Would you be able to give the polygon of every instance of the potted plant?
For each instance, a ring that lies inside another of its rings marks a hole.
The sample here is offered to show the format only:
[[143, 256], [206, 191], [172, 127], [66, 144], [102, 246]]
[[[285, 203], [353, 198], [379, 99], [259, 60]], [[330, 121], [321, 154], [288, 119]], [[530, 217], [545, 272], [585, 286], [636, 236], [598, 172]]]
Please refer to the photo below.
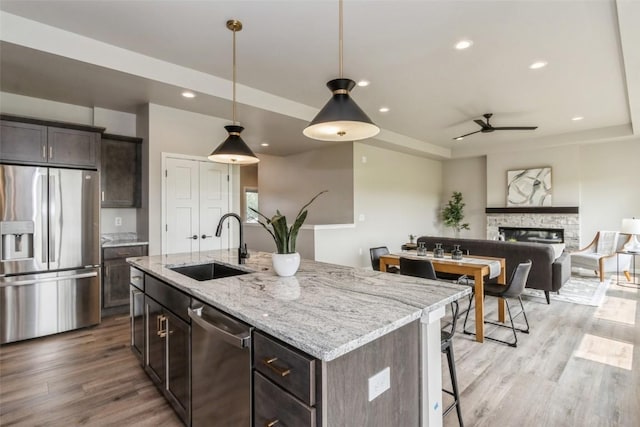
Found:
[[308, 212], [306, 209], [318, 197], [328, 190], [324, 190], [315, 195], [313, 198], [300, 209], [293, 224], [289, 228], [286, 217], [277, 209], [275, 214], [270, 218], [255, 209], [249, 208], [259, 216], [258, 221], [262, 226], [274, 239], [276, 246], [276, 251], [272, 256], [273, 267], [277, 275], [285, 277], [294, 275], [298, 269], [300, 262], [300, 257], [296, 250], [296, 241], [300, 227], [301, 227], [306, 219]]
[[455, 233], [455, 237], [459, 238], [460, 230], [464, 229], [469, 230], [469, 223], [462, 223], [464, 216], [464, 211], [463, 213], [464, 206], [462, 193], [454, 191], [451, 198], [448, 203], [443, 209], [441, 213], [445, 226], [453, 228]]

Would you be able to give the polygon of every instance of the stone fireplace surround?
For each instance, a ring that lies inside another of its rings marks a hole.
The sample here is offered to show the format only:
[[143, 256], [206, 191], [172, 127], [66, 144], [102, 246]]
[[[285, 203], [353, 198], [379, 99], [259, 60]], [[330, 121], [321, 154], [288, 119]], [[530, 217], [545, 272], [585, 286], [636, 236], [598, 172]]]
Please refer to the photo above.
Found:
[[515, 208], [486, 208], [486, 218], [487, 224], [486, 233], [487, 239], [498, 239], [498, 227], [520, 227], [543, 228], [562, 228], [564, 231], [564, 239], [567, 251], [579, 250], [580, 240], [580, 220], [578, 207], [519, 207]]

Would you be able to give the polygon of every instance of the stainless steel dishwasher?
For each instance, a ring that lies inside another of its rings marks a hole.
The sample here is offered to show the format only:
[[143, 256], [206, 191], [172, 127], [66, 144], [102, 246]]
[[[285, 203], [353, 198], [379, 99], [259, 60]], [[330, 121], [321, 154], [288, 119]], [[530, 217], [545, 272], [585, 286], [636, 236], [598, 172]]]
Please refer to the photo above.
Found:
[[252, 419], [251, 360], [251, 326], [237, 320], [210, 306], [195, 301], [188, 310], [188, 314], [192, 321], [192, 426], [251, 426]]

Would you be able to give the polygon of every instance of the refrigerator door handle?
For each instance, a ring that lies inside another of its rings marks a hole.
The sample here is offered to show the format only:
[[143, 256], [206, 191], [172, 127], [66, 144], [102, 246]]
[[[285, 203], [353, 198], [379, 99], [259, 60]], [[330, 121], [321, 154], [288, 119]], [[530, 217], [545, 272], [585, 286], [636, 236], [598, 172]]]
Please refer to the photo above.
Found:
[[46, 278], [19, 280], [7, 282], [0, 283], [0, 287], [7, 286], [13, 286], [32, 285], [40, 283], [49, 282], [53, 282], [65, 280], [79, 279], [86, 278], [95, 277], [99, 274], [95, 271], [93, 272], [83, 273], [66, 276], [58, 276]]
[[55, 175], [50, 171], [49, 178], [49, 195], [50, 199], [49, 212], [50, 216], [49, 227], [49, 262], [53, 264], [56, 260], [56, 226], [55, 222], [56, 216], [60, 207], [57, 202], [55, 185], [56, 183]]
[[[47, 225], [48, 217], [48, 211], [46, 215], [42, 211], [41, 220], [41, 246], [42, 244], [41, 253], [41, 262], [46, 264], [48, 261], [47, 253], [48, 251], [48, 229]], [[48, 175], [38, 175], [38, 177], [41, 181], [41, 185], [40, 202], [42, 207], [48, 206], [47, 201], [47, 180], [44, 178]]]

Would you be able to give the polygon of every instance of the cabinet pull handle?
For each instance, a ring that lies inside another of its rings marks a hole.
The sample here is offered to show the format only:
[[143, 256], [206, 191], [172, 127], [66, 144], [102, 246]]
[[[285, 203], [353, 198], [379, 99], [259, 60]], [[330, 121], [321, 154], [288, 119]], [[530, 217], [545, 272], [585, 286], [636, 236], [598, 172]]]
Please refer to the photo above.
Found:
[[53, 146], [49, 146], [49, 159], [53, 159], [54, 155], [53, 154]]
[[42, 158], [46, 160], [46, 145], [42, 145]]
[[157, 335], [163, 339], [166, 335], [166, 326], [162, 324], [167, 320], [166, 316], [162, 315], [158, 315], [157, 318]]
[[195, 235], [187, 237], [187, 239], [197, 240], [198, 238], [198, 236], [194, 234]]
[[279, 419], [276, 419], [266, 423], [265, 426], [266, 427], [271, 427], [275, 426], [275, 425], [280, 423]]
[[274, 364], [278, 359], [277, 357], [272, 357], [274, 358], [267, 358], [263, 359], [263, 364], [267, 366], [269, 368], [274, 372], [282, 377], [284, 377], [290, 374], [291, 370], [290, 368], [283, 368], [279, 367]]
[[202, 234], [201, 237], [202, 239], [211, 238], [214, 236], [210, 235]]
[[103, 190], [101, 193], [101, 201], [103, 201], [104, 203], [105, 197], [105, 193]]

